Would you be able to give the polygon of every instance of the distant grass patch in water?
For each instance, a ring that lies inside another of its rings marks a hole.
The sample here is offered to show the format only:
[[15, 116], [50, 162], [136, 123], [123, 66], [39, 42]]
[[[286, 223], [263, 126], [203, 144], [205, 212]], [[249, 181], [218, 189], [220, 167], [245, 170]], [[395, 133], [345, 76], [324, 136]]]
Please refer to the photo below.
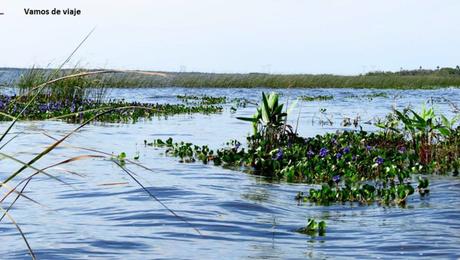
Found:
[[371, 100], [375, 98], [388, 98], [388, 94], [384, 92], [378, 92], [374, 93], [361, 95], [352, 95], [346, 97], [348, 98], [367, 99]]
[[186, 104], [203, 105], [216, 105], [231, 104], [230, 110], [232, 113], [236, 112], [238, 108], [245, 108], [249, 104], [254, 105], [258, 104], [253, 102], [246, 98], [232, 98], [230, 99], [224, 96], [211, 96], [205, 95], [201, 96], [193, 95], [176, 95], [177, 99]]
[[202, 96], [190, 95], [177, 95], [176, 97], [180, 100], [185, 103], [199, 103], [205, 105], [223, 104], [227, 102], [227, 98], [225, 97], [215, 97], [206, 95]]
[[333, 98], [333, 96], [329, 95], [319, 95], [317, 96], [300, 96], [300, 99], [303, 101], [311, 102], [312, 101], [321, 101], [332, 100]]

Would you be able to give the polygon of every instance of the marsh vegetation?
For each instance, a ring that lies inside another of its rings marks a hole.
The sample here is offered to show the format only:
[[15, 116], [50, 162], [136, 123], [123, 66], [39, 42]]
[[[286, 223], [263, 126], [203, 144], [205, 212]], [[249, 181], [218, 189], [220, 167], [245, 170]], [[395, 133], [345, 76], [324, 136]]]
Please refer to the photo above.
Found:
[[433, 108], [425, 108], [419, 113], [409, 109], [401, 111], [395, 110], [376, 125], [382, 130], [376, 132], [356, 131], [342, 131], [307, 138], [299, 136], [293, 126], [287, 124], [287, 114], [276, 93], [263, 94], [261, 103], [253, 117], [242, 117], [238, 119], [251, 122], [253, 133], [247, 139], [246, 147], [236, 139], [228, 142], [226, 147], [213, 151], [207, 145], [199, 146], [186, 142], [174, 143], [171, 138], [165, 141], [159, 139], [147, 144], [167, 148], [166, 153], [179, 157], [181, 162], [192, 162], [199, 160], [206, 164], [212, 162], [216, 165], [222, 165], [236, 169], [243, 167], [250, 173], [288, 181], [322, 185], [320, 189], [310, 189], [308, 193], [299, 192], [296, 196], [297, 200], [310, 201], [326, 205], [333, 203], [358, 202], [362, 204], [372, 203], [405, 205], [407, 198], [417, 190], [422, 197], [429, 192], [427, 179], [419, 176], [417, 188], [411, 184], [414, 180], [413, 174], [450, 174], [457, 176], [460, 170], [460, 129], [458, 125], [459, 115], [449, 119], [442, 115], [436, 115]]
[[[109, 249], [114, 246], [127, 250], [120, 253], [126, 256], [134, 254], [127, 238], [143, 241], [137, 247], [158, 254], [151, 245], [151, 239], [163, 248], [170, 246], [185, 248], [190, 246], [187, 241], [177, 241], [176, 237], [186, 233], [192, 243], [203, 241], [198, 233], [203, 231], [206, 243], [199, 255], [204, 257], [210, 242], [217, 249], [225, 239], [223, 250], [233, 250], [241, 245], [241, 241], [259, 239], [254, 245], [276, 243], [303, 243], [307, 240], [325, 242], [325, 246], [334, 246], [327, 237], [348, 240], [347, 230], [361, 228], [356, 221], [347, 220], [349, 208], [362, 212], [361, 222], [375, 222], [364, 215], [379, 206], [396, 215], [427, 202], [448, 207], [457, 205], [457, 201], [446, 203], [441, 197], [451, 190], [442, 188], [437, 176], [456, 183], [459, 169], [459, 137], [458, 114], [453, 101], [450, 113], [446, 113], [448, 105], [442, 100], [442, 112], [429, 102], [424, 109], [407, 105], [426, 100], [426, 92], [365, 91], [301, 90], [269, 94], [266, 90], [228, 90], [171, 88], [155, 90], [109, 88], [110, 77], [105, 74], [66, 79], [67, 71], [52, 77], [33, 71], [19, 79], [16, 94], [3, 94], [0, 98], [1, 117], [7, 133], [3, 136], [0, 162], [11, 161], [19, 170], [10, 163], [2, 172], [2, 188], [8, 190], [1, 203], [5, 217], [10, 217], [27, 239], [29, 229], [39, 233], [65, 250], [70, 246], [64, 238], [80, 248], [93, 239], [101, 243], [92, 250], [115, 256]], [[44, 229], [58, 229], [44, 216], [42, 225], [24, 226], [20, 224], [38, 221], [28, 219], [30, 203], [40, 209], [42, 203], [56, 206], [69, 203], [81, 205], [75, 211], [66, 206], [70, 224], [64, 226], [72, 232], [60, 236], [46, 233]], [[384, 105], [390, 107], [398, 95], [424, 97], [403, 102], [405, 106], [381, 113], [369, 124], [361, 125], [375, 115], [360, 114], [344, 123], [347, 115], [336, 112], [355, 111], [357, 106], [378, 111]], [[25, 129], [11, 134], [8, 127], [12, 124], [35, 125], [51, 119], [43, 125], [56, 125], [54, 136], [46, 131]], [[88, 179], [96, 178], [95, 190], [73, 191], [68, 184], [81, 183], [81, 169], [86, 169]], [[36, 236], [31, 238], [31, 255], [38, 246], [38, 255], [45, 258], [51, 254]], [[31, 189], [35, 179], [52, 193], [63, 193], [42, 201], [37, 188]], [[42, 151], [34, 153], [16, 153], [24, 144], [46, 144]], [[142, 203], [144, 194], [164, 205], [167, 213]], [[305, 131], [307, 123], [319, 114], [331, 124], [312, 124], [313, 134]], [[119, 129], [91, 123], [96, 122], [131, 122]], [[303, 255], [303, 250], [277, 249], [284, 257]], [[351, 243], [367, 242], [368, 226]], [[109, 225], [79, 225], [83, 217], [89, 223], [96, 218]], [[7, 230], [6, 244], [15, 249], [23, 248], [8, 242], [15, 235]], [[45, 137], [36, 142], [30, 137], [22, 135], [26, 131]], [[437, 224], [436, 232], [450, 233], [446, 225]], [[88, 127], [90, 135], [74, 135], [84, 127]], [[121, 93], [131, 93], [132, 99], [115, 98]], [[60, 77], [64, 80], [41, 86], [40, 82], [47, 82]], [[178, 157], [180, 161], [162, 156], [162, 152]], [[433, 91], [438, 99], [447, 95], [443, 92]], [[449, 244], [448, 250], [452, 256], [456, 246]], [[361, 249], [361, 253], [376, 252], [371, 249]], [[88, 254], [83, 249], [73, 249], [82, 254]], [[50, 164], [35, 166], [41, 160]], [[121, 180], [112, 173], [123, 173]], [[147, 121], [159, 117], [169, 119]], [[63, 188], [56, 188], [56, 182], [62, 184]], [[123, 241], [115, 239], [123, 233]], [[206, 164], [185, 164], [199, 161]], [[162, 235], [152, 238], [155, 231]], [[126, 186], [132, 180], [135, 187]], [[449, 88], [447, 93], [458, 93]], [[451, 219], [452, 212], [444, 217]], [[70, 255], [59, 250], [60, 255]], [[78, 74], [86, 71], [72, 71]], [[75, 143], [68, 142], [75, 137]], [[87, 234], [79, 234], [77, 229]]]
[[[164, 72], [168, 77], [127, 73], [120, 73], [120, 74], [91, 77], [84, 79], [77, 79], [82, 84], [97, 84], [112, 88], [141, 87], [174, 87], [197, 88], [366, 88], [389, 89], [426, 89], [444, 87], [456, 87], [460, 86], [460, 71], [458, 67], [455, 68], [441, 68], [433, 70], [426, 69], [402, 70], [395, 72], [370, 72], [365, 74], [348, 76], [327, 74], [278, 74], [256, 73], [238, 74], [216, 73], [184, 72]], [[48, 69], [40, 69], [34, 68], [31, 70], [40, 71], [40, 74], [49, 74], [54, 70]], [[87, 71], [89, 70], [75, 68], [61, 71], [68, 74], [77, 71]], [[3, 69], [3, 74], [13, 73], [14, 69]], [[20, 73], [25, 74], [31, 73], [28, 70], [21, 70]]]

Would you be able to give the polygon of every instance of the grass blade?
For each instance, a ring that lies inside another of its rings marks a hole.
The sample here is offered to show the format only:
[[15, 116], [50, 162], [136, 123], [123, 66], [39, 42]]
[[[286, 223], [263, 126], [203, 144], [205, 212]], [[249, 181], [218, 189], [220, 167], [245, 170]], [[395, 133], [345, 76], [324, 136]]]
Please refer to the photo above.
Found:
[[25, 235], [20, 227], [11, 215], [4, 209], [0, 206], [0, 210], [7, 216], [9, 220], [13, 223], [20, 234], [28, 249], [29, 253], [31, 256], [33, 260], [37, 259]]

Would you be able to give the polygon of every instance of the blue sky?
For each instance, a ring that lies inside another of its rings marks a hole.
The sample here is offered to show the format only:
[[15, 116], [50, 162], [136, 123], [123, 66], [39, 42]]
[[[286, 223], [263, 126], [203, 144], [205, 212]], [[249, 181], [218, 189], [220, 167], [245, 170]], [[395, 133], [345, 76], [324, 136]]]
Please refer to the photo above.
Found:
[[[165, 1], [145, 0], [122, 1], [104, 0], [1, 0], [0, 11], [6, 14], [0, 17], [0, 66], [29, 67], [33, 65], [46, 66], [56, 66], [65, 58], [85, 35], [95, 26], [95, 32], [71, 62], [88, 67], [100, 68], [141, 69], [175, 71], [236, 72], [313, 73], [356, 74], [373, 70], [397, 70], [401, 67], [406, 68], [453, 66], [460, 64], [460, 14], [460, 1], [434, 0], [375, 0], [320, 0], [316, 1], [300, 0], [169, 0]], [[25, 16], [23, 8], [49, 9], [47, 8], [79, 8], [84, 13], [79, 17]]]

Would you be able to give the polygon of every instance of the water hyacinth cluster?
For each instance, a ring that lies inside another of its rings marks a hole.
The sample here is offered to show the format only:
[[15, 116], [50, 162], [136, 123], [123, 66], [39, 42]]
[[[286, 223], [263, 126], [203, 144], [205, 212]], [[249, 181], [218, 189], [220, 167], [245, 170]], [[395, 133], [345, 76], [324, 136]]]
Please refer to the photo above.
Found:
[[[222, 112], [222, 106], [212, 105], [160, 104], [130, 102], [122, 100], [109, 100], [105, 102], [90, 99], [54, 100], [48, 98], [47, 95], [40, 95], [25, 110], [21, 117], [24, 120], [34, 120], [61, 119], [71, 123], [80, 123], [91, 118], [100, 113], [110, 111], [94, 120], [101, 122], [112, 122], [116, 123], [123, 122], [136, 122], [142, 119], [148, 119], [154, 117], [161, 117], [179, 114], [186, 114], [197, 113], [208, 114]], [[0, 121], [8, 121], [17, 116], [27, 105], [28, 99], [24, 97], [0, 95]]]
[[[151, 145], [167, 146], [169, 154], [176, 155], [186, 153], [188, 161], [202, 160], [205, 164], [212, 161], [217, 165], [223, 165], [237, 169], [245, 168], [248, 172], [273, 178], [296, 182], [322, 185], [320, 189], [311, 189], [307, 194], [299, 193], [297, 198], [302, 201], [310, 201], [322, 204], [347, 201], [365, 203], [377, 202], [388, 204], [404, 204], [409, 196], [415, 192], [412, 174], [451, 174], [458, 175], [460, 167], [460, 127], [452, 125], [439, 127], [436, 129], [445, 129], [449, 134], [443, 136], [440, 132], [430, 132], [432, 142], [427, 144], [423, 138], [420, 145], [417, 140], [409, 138], [403, 128], [394, 128], [376, 132], [348, 131], [318, 135], [314, 137], [303, 138], [291, 132], [284, 122], [285, 118], [278, 108], [276, 100], [271, 103], [264, 97], [264, 105], [251, 121], [254, 127], [254, 134], [247, 138], [248, 146], [243, 148], [237, 140], [229, 142], [226, 147], [214, 151], [205, 146], [201, 147], [186, 143], [174, 143], [171, 138], [165, 142], [158, 140]], [[422, 196], [428, 192], [428, 182], [420, 182], [417, 189]], [[431, 160], [427, 162], [428, 153]]]

